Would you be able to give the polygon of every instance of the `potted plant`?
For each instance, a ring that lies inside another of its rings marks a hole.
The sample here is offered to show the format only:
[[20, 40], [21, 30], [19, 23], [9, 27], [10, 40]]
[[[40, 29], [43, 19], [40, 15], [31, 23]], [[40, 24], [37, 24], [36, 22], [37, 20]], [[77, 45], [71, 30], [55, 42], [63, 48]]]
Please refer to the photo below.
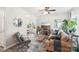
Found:
[[65, 20], [63, 21], [62, 30], [67, 33], [71, 33], [76, 31], [77, 22], [74, 20]]

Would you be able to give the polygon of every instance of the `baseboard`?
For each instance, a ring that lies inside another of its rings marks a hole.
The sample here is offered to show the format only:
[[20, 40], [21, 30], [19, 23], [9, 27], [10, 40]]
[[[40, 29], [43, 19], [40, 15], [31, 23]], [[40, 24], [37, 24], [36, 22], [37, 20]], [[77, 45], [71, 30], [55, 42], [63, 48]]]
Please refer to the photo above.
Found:
[[10, 48], [18, 44], [18, 42], [15, 43], [11, 45], [6, 47], [5, 50]]

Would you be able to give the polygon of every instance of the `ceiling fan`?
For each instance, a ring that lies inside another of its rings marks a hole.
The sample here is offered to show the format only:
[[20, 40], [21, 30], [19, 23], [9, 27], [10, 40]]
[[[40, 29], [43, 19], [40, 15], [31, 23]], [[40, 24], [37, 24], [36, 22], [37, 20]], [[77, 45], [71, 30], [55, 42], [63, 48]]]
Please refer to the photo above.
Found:
[[56, 9], [51, 9], [51, 7], [46, 7], [43, 9], [39, 11], [44, 11], [48, 13], [49, 14], [52, 12], [56, 11]]

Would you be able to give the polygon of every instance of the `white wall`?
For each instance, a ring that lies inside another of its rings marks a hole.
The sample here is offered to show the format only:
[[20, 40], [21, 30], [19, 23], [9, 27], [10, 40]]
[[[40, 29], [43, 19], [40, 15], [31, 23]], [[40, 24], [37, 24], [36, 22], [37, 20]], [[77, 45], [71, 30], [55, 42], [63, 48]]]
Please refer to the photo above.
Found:
[[1, 46], [5, 47], [4, 34], [4, 8], [1, 7], [0, 10], [0, 46]]
[[66, 12], [62, 13], [53, 13], [55, 14], [44, 15], [38, 16], [37, 21], [37, 25], [40, 24], [38, 25], [48, 23], [50, 24], [53, 24], [55, 19], [57, 19], [61, 21], [63, 21], [65, 19], [70, 19], [69, 12]]
[[[26, 27], [29, 21], [34, 21], [35, 20], [35, 16], [34, 18], [33, 16], [29, 15], [29, 13], [21, 8], [15, 8], [11, 7], [13, 8], [9, 7], [11, 8], [6, 8], [5, 11], [5, 37], [6, 43], [6, 47], [8, 47], [13, 44], [13, 45], [17, 42], [15, 37], [14, 36], [15, 33], [19, 31], [19, 32], [25, 36], [26, 36], [26, 32], [27, 28]], [[18, 28], [13, 25], [13, 19], [16, 17], [20, 17], [21, 18], [23, 22], [22, 26]]]

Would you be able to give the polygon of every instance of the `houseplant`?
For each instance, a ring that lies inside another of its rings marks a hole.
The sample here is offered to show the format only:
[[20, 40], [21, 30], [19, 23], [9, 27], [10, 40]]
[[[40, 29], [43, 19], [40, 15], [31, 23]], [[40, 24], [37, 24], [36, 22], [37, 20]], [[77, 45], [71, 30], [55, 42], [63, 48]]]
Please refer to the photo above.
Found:
[[62, 30], [67, 33], [71, 33], [76, 31], [76, 28], [77, 24], [76, 20], [64, 20], [62, 26]]

